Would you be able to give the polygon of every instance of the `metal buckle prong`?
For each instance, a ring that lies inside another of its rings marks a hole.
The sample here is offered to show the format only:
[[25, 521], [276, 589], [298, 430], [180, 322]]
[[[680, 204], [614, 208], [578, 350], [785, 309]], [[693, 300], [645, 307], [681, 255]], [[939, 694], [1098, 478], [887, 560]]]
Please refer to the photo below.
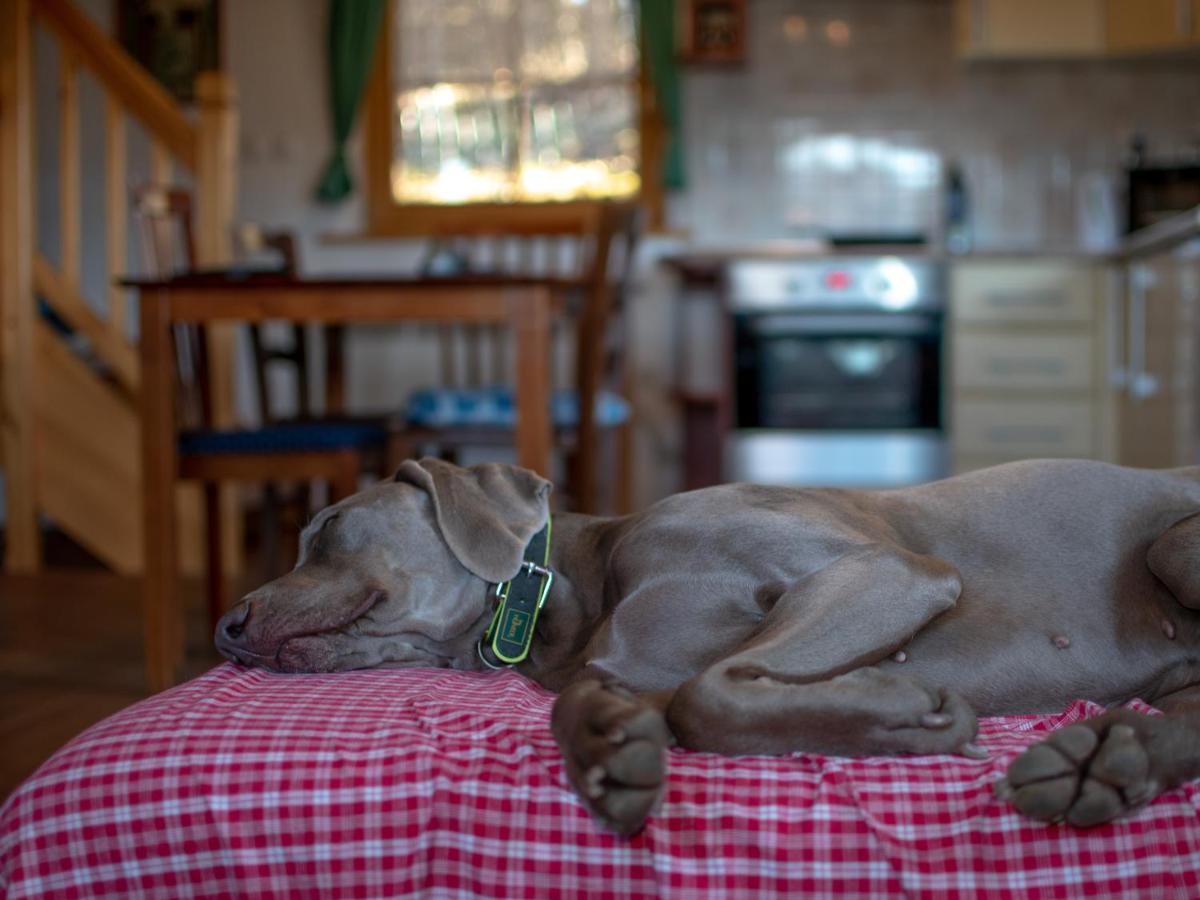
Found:
[[529, 572], [540, 576], [544, 578], [553, 578], [552, 572], [548, 569], [538, 565], [531, 560], [527, 560], [522, 563], [522, 568]]
[[532, 561], [527, 560], [521, 565], [524, 570], [545, 580], [538, 603], [538, 609], [540, 610], [544, 604], [548, 596], [553, 583], [554, 575], [552, 571], [547, 568], [538, 565]]

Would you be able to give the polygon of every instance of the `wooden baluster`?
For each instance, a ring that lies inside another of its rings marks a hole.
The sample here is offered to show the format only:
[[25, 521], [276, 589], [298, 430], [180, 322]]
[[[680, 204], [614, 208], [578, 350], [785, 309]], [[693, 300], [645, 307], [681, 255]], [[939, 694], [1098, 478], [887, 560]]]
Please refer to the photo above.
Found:
[[80, 283], [81, 194], [80, 189], [80, 130], [78, 60], [72, 51], [64, 46], [60, 46], [59, 93], [59, 190], [61, 271], [68, 285], [78, 291]]
[[173, 163], [170, 155], [165, 146], [158, 140], [152, 138], [150, 150], [150, 161], [151, 183], [159, 187], [167, 188], [171, 186], [171, 180], [173, 176]]
[[127, 148], [124, 112], [119, 102], [111, 94], [106, 98], [105, 117], [106, 203], [106, 238], [107, 272], [110, 281], [108, 318], [109, 326], [119, 340], [126, 340], [127, 290], [116, 283], [116, 279], [127, 274], [128, 264], [127, 231], [127, 205], [128, 201], [126, 180]]
[[0, 4], [0, 63], [4, 68], [0, 82], [0, 225], [0, 416], [5, 426], [0, 429], [7, 499], [6, 566], [8, 572], [35, 572], [41, 565], [40, 534], [37, 521], [33, 401], [35, 388], [33, 260], [34, 250], [33, 80], [30, 0], [7, 0]]
[[[156, 278], [168, 278], [177, 273], [183, 268], [191, 268], [195, 261], [189, 257], [193, 248], [189, 243], [183, 258], [173, 258], [173, 250], [178, 242], [178, 235], [172, 232], [174, 224], [167, 215], [149, 216], [144, 225], [142, 238], [145, 242], [145, 258], [151, 261], [155, 271], [143, 273]], [[168, 194], [174, 174], [174, 163], [165, 146], [153, 137], [150, 143], [150, 184], [162, 193], [162, 202], [169, 203]]]
[[126, 53], [72, 0], [37, 0], [28, 4], [31, 13], [60, 46], [69, 48], [78, 58], [79, 63], [95, 76], [106, 92], [116, 96], [130, 115], [138, 120], [148, 132], [159, 138], [181, 164], [190, 169], [196, 169], [196, 130], [168, 92]]

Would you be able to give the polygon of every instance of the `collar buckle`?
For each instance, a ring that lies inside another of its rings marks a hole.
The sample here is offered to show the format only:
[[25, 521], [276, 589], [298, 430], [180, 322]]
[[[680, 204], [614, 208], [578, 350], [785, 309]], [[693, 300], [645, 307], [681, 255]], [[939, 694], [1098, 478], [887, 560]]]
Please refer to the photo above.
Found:
[[525, 660], [529, 655], [538, 615], [548, 597], [555, 575], [546, 565], [549, 561], [549, 544], [551, 523], [549, 518], [545, 527], [533, 537], [525, 552], [526, 557], [517, 573], [511, 580], [496, 584], [491, 591], [497, 602], [490, 624], [477, 645], [477, 652], [482, 662], [490, 668], [499, 669], [515, 665]]
[[541, 566], [530, 560], [526, 560], [522, 565], [522, 569], [529, 574], [543, 579], [544, 583], [539, 592], [539, 597], [537, 607], [539, 611], [544, 604], [554, 580], [554, 573], [548, 568]]

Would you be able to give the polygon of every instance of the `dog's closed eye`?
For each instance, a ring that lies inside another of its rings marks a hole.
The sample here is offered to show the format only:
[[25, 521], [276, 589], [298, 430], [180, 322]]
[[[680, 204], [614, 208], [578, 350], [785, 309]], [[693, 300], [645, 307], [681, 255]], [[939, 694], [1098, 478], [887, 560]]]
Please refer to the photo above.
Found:
[[317, 524], [309, 523], [301, 534], [298, 564], [303, 562], [310, 556], [315, 554], [321, 548], [322, 538], [329, 538], [329, 527], [341, 514], [336, 512], [327, 516]]

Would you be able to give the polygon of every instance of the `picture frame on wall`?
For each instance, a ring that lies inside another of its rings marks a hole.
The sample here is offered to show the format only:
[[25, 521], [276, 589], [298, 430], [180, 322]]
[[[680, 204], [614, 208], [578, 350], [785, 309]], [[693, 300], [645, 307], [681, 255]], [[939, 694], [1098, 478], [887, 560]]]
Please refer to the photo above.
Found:
[[680, 56], [684, 62], [695, 64], [737, 64], [745, 61], [746, 27], [747, 16], [745, 0], [681, 0]]
[[170, 94], [183, 104], [194, 102], [194, 85], [199, 72], [222, 68], [221, 28], [222, 0], [115, 0], [117, 32], [121, 45], [164, 86]]

